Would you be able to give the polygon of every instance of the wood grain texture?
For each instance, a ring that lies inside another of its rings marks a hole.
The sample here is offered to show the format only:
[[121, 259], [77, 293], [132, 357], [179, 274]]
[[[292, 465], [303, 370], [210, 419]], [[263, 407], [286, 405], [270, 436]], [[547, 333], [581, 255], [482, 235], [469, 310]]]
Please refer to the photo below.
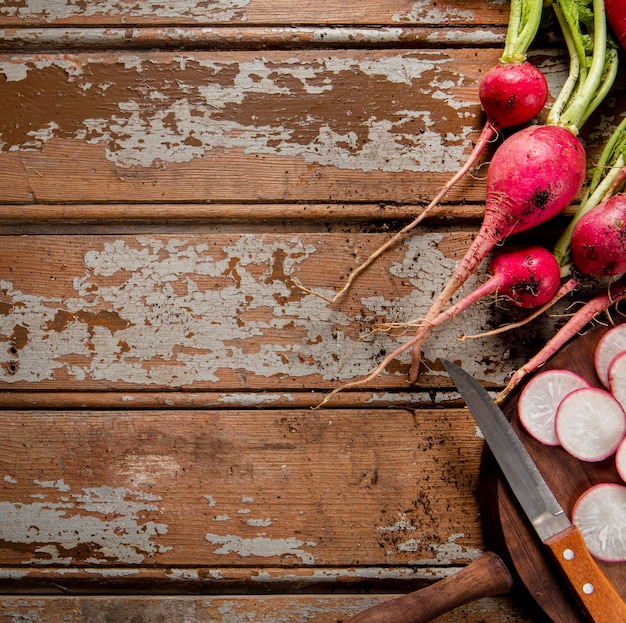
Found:
[[[197, 389], [227, 392], [255, 389], [278, 391], [324, 390], [368, 374], [381, 355], [400, 344], [407, 329], [371, 332], [392, 323], [418, 320], [472, 238], [471, 231], [432, 229], [409, 238], [370, 268], [339, 303], [329, 306], [324, 300], [297, 287], [297, 281], [328, 296], [356, 265], [388, 237], [383, 234], [210, 234], [6, 236], [0, 249], [0, 345], [0, 377], [8, 390], [114, 390]], [[483, 381], [502, 385], [507, 371], [494, 363], [506, 358], [511, 366], [523, 364], [526, 351], [512, 346], [506, 334], [462, 343], [456, 339], [464, 333], [479, 333], [505, 320], [507, 305], [487, 299], [433, 336], [424, 350], [430, 369], [414, 388], [450, 386], [437, 359], [442, 352], [469, 367]], [[402, 357], [369, 387], [407, 390], [408, 357]], [[534, 323], [517, 335], [535, 343], [538, 328]]]
[[[497, 61], [499, 51], [487, 49], [425, 49], [418, 50], [211, 52], [109, 52], [56, 55], [0, 55], [0, 79], [4, 96], [0, 102], [0, 203], [66, 203], [137, 202], [232, 202], [234, 207], [243, 202], [290, 202], [292, 213], [303, 211], [310, 202], [338, 203], [345, 202], [422, 203], [429, 200], [468, 156], [482, 124], [476, 86], [482, 73]], [[484, 197], [483, 175], [478, 171], [449, 192], [448, 202], [481, 202]], [[535, 58], [541, 69], [558, 81], [564, 68], [548, 56]]]
[[[419, 415], [407, 410], [262, 410], [249, 411], [176, 411], [108, 412], [66, 411], [34, 412], [3, 411], [2, 415], [3, 444], [0, 456], [0, 515], [0, 550], [4, 564], [22, 569], [59, 567], [57, 579], [72, 582], [70, 570], [80, 566], [105, 579], [111, 568], [132, 569], [140, 579], [143, 565], [202, 568], [241, 567], [249, 581], [263, 580], [261, 567], [305, 568], [312, 577], [316, 568], [345, 568], [347, 578], [358, 577], [358, 567], [396, 567], [445, 569], [468, 562], [479, 554], [482, 540], [476, 498], [479, 439], [475, 426], [464, 411], [455, 411], [443, 419], [439, 410], [422, 410]], [[438, 496], [431, 497], [431, 483], [437, 483]]]
[[131, 3], [121, 0], [95, 0], [86, 6], [73, 0], [57, 0], [44, 4], [19, 0], [5, 0], [0, 8], [0, 24], [7, 26], [77, 24], [83, 26], [122, 24], [127, 26], [164, 23], [185, 24], [319, 24], [340, 25], [365, 24], [369, 25], [450, 24], [461, 26], [476, 24], [484, 25], [507, 24], [508, 8], [505, 3], [494, 2], [489, 4], [475, 0], [453, 0], [444, 4], [430, 0], [415, 1], [411, 0], [366, 0], [353, 6], [337, 0], [325, 0], [321, 3], [305, 0], [295, 4], [278, 0], [220, 0], [213, 2], [194, 0], [182, 2], [176, 0], [135, 2]]
[[[17, 617], [36, 623], [64, 623], [68, 621], [94, 621], [105, 620], [114, 622], [131, 620], [137, 623], [152, 623], [156, 621], [193, 621], [199, 623], [228, 623], [251, 620], [260, 623], [292, 623], [296, 621], [314, 620], [318, 623], [340, 623], [353, 614], [376, 603], [382, 603], [388, 597], [379, 595], [367, 596], [350, 595], [306, 596], [258, 596], [250, 597], [235, 595], [229, 596], [181, 597], [91, 597], [81, 598], [9, 597], [0, 600], [0, 622], [13, 623]], [[470, 604], [437, 619], [437, 623], [533, 623], [534, 619], [509, 598], [483, 600]]]
[[[440, 353], [460, 363], [493, 389], [563, 320], [545, 319], [510, 336], [460, 343], [456, 338], [507, 322], [513, 311], [500, 299], [485, 301], [427, 343], [428, 371], [414, 387], [406, 385], [407, 359], [400, 359], [373, 386], [339, 395], [329, 409], [311, 410], [335, 384], [360, 377], [403, 338], [396, 332], [366, 337], [377, 324], [418, 319], [475, 233], [483, 214], [485, 164], [496, 146], [420, 228], [367, 271], [335, 306], [296, 288], [293, 279], [331, 294], [362, 259], [419, 212], [470, 153], [483, 122], [477, 95], [478, 80], [500, 56], [510, 3], [469, 0], [367, 0], [358, 3], [269, 0], [95, 0], [6, 0], [0, 11], [0, 622], [164, 621], [274, 623], [309, 621], [337, 623], [376, 603], [448, 577], [480, 556], [485, 548], [477, 491], [482, 440], [438, 364]], [[516, 591], [507, 596], [478, 600], [437, 619], [443, 623], [529, 623], [536, 620]], [[531, 52], [531, 59], [546, 75], [553, 98], [568, 66], [556, 42], [544, 38]], [[594, 116], [582, 136], [593, 158], [615, 115], [616, 97]]]

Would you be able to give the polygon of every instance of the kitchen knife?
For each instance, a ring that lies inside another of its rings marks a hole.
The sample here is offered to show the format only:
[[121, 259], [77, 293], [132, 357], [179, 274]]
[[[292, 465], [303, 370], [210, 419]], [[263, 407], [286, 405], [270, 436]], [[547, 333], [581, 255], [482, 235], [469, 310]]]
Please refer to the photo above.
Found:
[[557, 566], [589, 619], [596, 623], [626, 623], [626, 603], [605, 576], [587, 551], [582, 535], [576, 526], [572, 524], [563, 509], [559, 504], [515, 431], [504, 414], [482, 386], [469, 374], [454, 364], [443, 360], [443, 364], [477, 423], [510, 488], [540, 539], [550, 552]]

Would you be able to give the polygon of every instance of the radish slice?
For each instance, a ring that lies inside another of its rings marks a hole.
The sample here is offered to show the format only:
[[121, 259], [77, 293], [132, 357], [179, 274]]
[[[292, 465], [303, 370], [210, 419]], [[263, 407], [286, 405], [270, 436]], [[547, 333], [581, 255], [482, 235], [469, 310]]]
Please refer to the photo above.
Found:
[[626, 434], [626, 417], [620, 404], [608, 391], [598, 388], [590, 387], [573, 391], [563, 398], [557, 410], [555, 425], [557, 437], [563, 448], [572, 455], [580, 460], [592, 462], [604, 460], [613, 454]]
[[580, 376], [568, 370], [556, 369], [541, 372], [532, 378], [521, 393], [518, 404], [518, 415], [520, 422], [528, 433], [543, 444], [554, 446], [560, 445], [555, 428], [555, 420], [557, 409], [562, 399], [574, 390], [589, 387], [588, 382]]
[[622, 562], [626, 560], [626, 486], [612, 483], [602, 483], [592, 487], [582, 494], [575, 504], [572, 513], [572, 521], [580, 529], [590, 554], [599, 560], [610, 562]]
[[618, 473], [622, 480], [626, 482], [626, 437], [620, 444], [616, 452], [615, 459], [616, 466]]
[[626, 324], [621, 324], [611, 329], [605, 333], [599, 341], [596, 348], [594, 361], [596, 372], [600, 380], [605, 387], [609, 388], [608, 371], [611, 362], [616, 355], [623, 351], [626, 351]]
[[612, 394], [620, 403], [625, 410], [626, 408], [626, 350], [616, 355], [612, 360], [608, 369], [608, 377], [610, 390]]

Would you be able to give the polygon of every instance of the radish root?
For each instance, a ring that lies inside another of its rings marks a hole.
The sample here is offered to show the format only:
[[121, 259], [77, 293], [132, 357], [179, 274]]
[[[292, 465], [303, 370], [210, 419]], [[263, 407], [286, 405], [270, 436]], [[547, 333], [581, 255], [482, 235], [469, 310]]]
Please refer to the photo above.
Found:
[[331, 298], [317, 291], [310, 289], [303, 285], [296, 279], [292, 278], [295, 285], [306, 293], [315, 295], [332, 304], [341, 298], [349, 289], [356, 278], [362, 273], [377, 259], [384, 253], [404, 239], [441, 201], [448, 192], [464, 175], [468, 173], [488, 144], [497, 138], [497, 129], [487, 121], [468, 159], [461, 169], [446, 183], [435, 197], [422, 211], [418, 216], [370, 255], [357, 268], [352, 271], [341, 289], [336, 292]]
[[608, 290], [586, 302], [546, 344], [536, 355], [514, 373], [505, 388], [496, 397], [496, 403], [502, 403], [519, 384], [526, 375], [538, 369], [567, 342], [579, 332], [601, 312], [607, 312], [611, 306], [626, 297], [626, 277], [621, 277], [618, 281], [614, 282]]

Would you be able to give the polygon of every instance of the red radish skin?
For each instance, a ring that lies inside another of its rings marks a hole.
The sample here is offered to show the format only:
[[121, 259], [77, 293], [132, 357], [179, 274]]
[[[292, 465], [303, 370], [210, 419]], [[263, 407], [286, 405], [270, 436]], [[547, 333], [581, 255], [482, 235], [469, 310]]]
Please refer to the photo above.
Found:
[[527, 374], [534, 372], [539, 368], [567, 342], [571, 339], [599, 314], [626, 297], [626, 278], [620, 278], [605, 292], [588, 300], [546, 344], [539, 352], [513, 374], [506, 387], [496, 396], [496, 402], [502, 403]]
[[609, 387], [612, 394], [625, 410], [626, 408], [626, 351], [623, 351], [614, 356], [609, 365], [608, 376]]
[[560, 369], [554, 369], [538, 373], [530, 380], [521, 393], [518, 403], [518, 417], [521, 424], [530, 435], [545, 445], [558, 446], [559, 442], [555, 428], [556, 415], [560, 402], [570, 393], [575, 390], [590, 387], [589, 383], [582, 377], [568, 370]]
[[615, 356], [626, 349], [626, 324], [621, 324], [612, 328], [601, 337], [596, 347], [594, 355], [594, 365], [596, 373], [601, 382], [606, 388], [610, 388], [609, 375], [609, 368]]
[[583, 215], [577, 223], [572, 232], [571, 247], [572, 260], [576, 267], [585, 275], [600, 276], [614, 276], [626, 273], [626, 194], [618, 194], [599, 204]]
[[479, 85], [479, 98], [489, 124], [498, 130], [521, 126], [529, 122], [539, 114], [547, 101], [548, 89], [546, 80], [542, 72], [529, 62], [525, 61], [516, 63], [500, 63], [489, 70], [482, 78]]
[[615, 457], [615, 462], [617, 471], [621, 479], [626, 482], [626, 437], [620, 444], [616, 452]]
[[572, 391], [562, 399], [558, 407], [555, 420], [555, 429], [559, 443], [568, 453], [582, 461], [597, 462], [604, 460], [613, 455], [626, 434], [626, 416], [619, 402], [607, 391], [600, 388], [590, 387]]
[[557, 126], [531, 126], [515, 133], [505, 140], [495, 152], [487, 173], [487, 192], [484, 220], [475, 239], [448, 282], [433, 303], [416, 334], [409, 343], [412, 348], [412, 363], [409, 380], [415, 381], [419, 373], [422, 345], [432, 329], [431, 322], [478, 267], [495, 245], [502, 243], [507, 236], [525, 231], [558, 215], [574, 198], [582, 186], [586, 171], [585, 151], [580, 141], [567, 129]]
[[572, 512], [572, 520], [582, 533], [586, 545], [590, 554], [597, 559], [606, 562], [621, 562], [626, 561], [626, 486], [615, 483], [600, 483], [590, 488], [581, 495], [575, 503]]
[[626, 2], [623, 0], [604, 0], [606, 15], [609, 24], [615, 35], [619, 41], [621, 46], [626, 49]]

